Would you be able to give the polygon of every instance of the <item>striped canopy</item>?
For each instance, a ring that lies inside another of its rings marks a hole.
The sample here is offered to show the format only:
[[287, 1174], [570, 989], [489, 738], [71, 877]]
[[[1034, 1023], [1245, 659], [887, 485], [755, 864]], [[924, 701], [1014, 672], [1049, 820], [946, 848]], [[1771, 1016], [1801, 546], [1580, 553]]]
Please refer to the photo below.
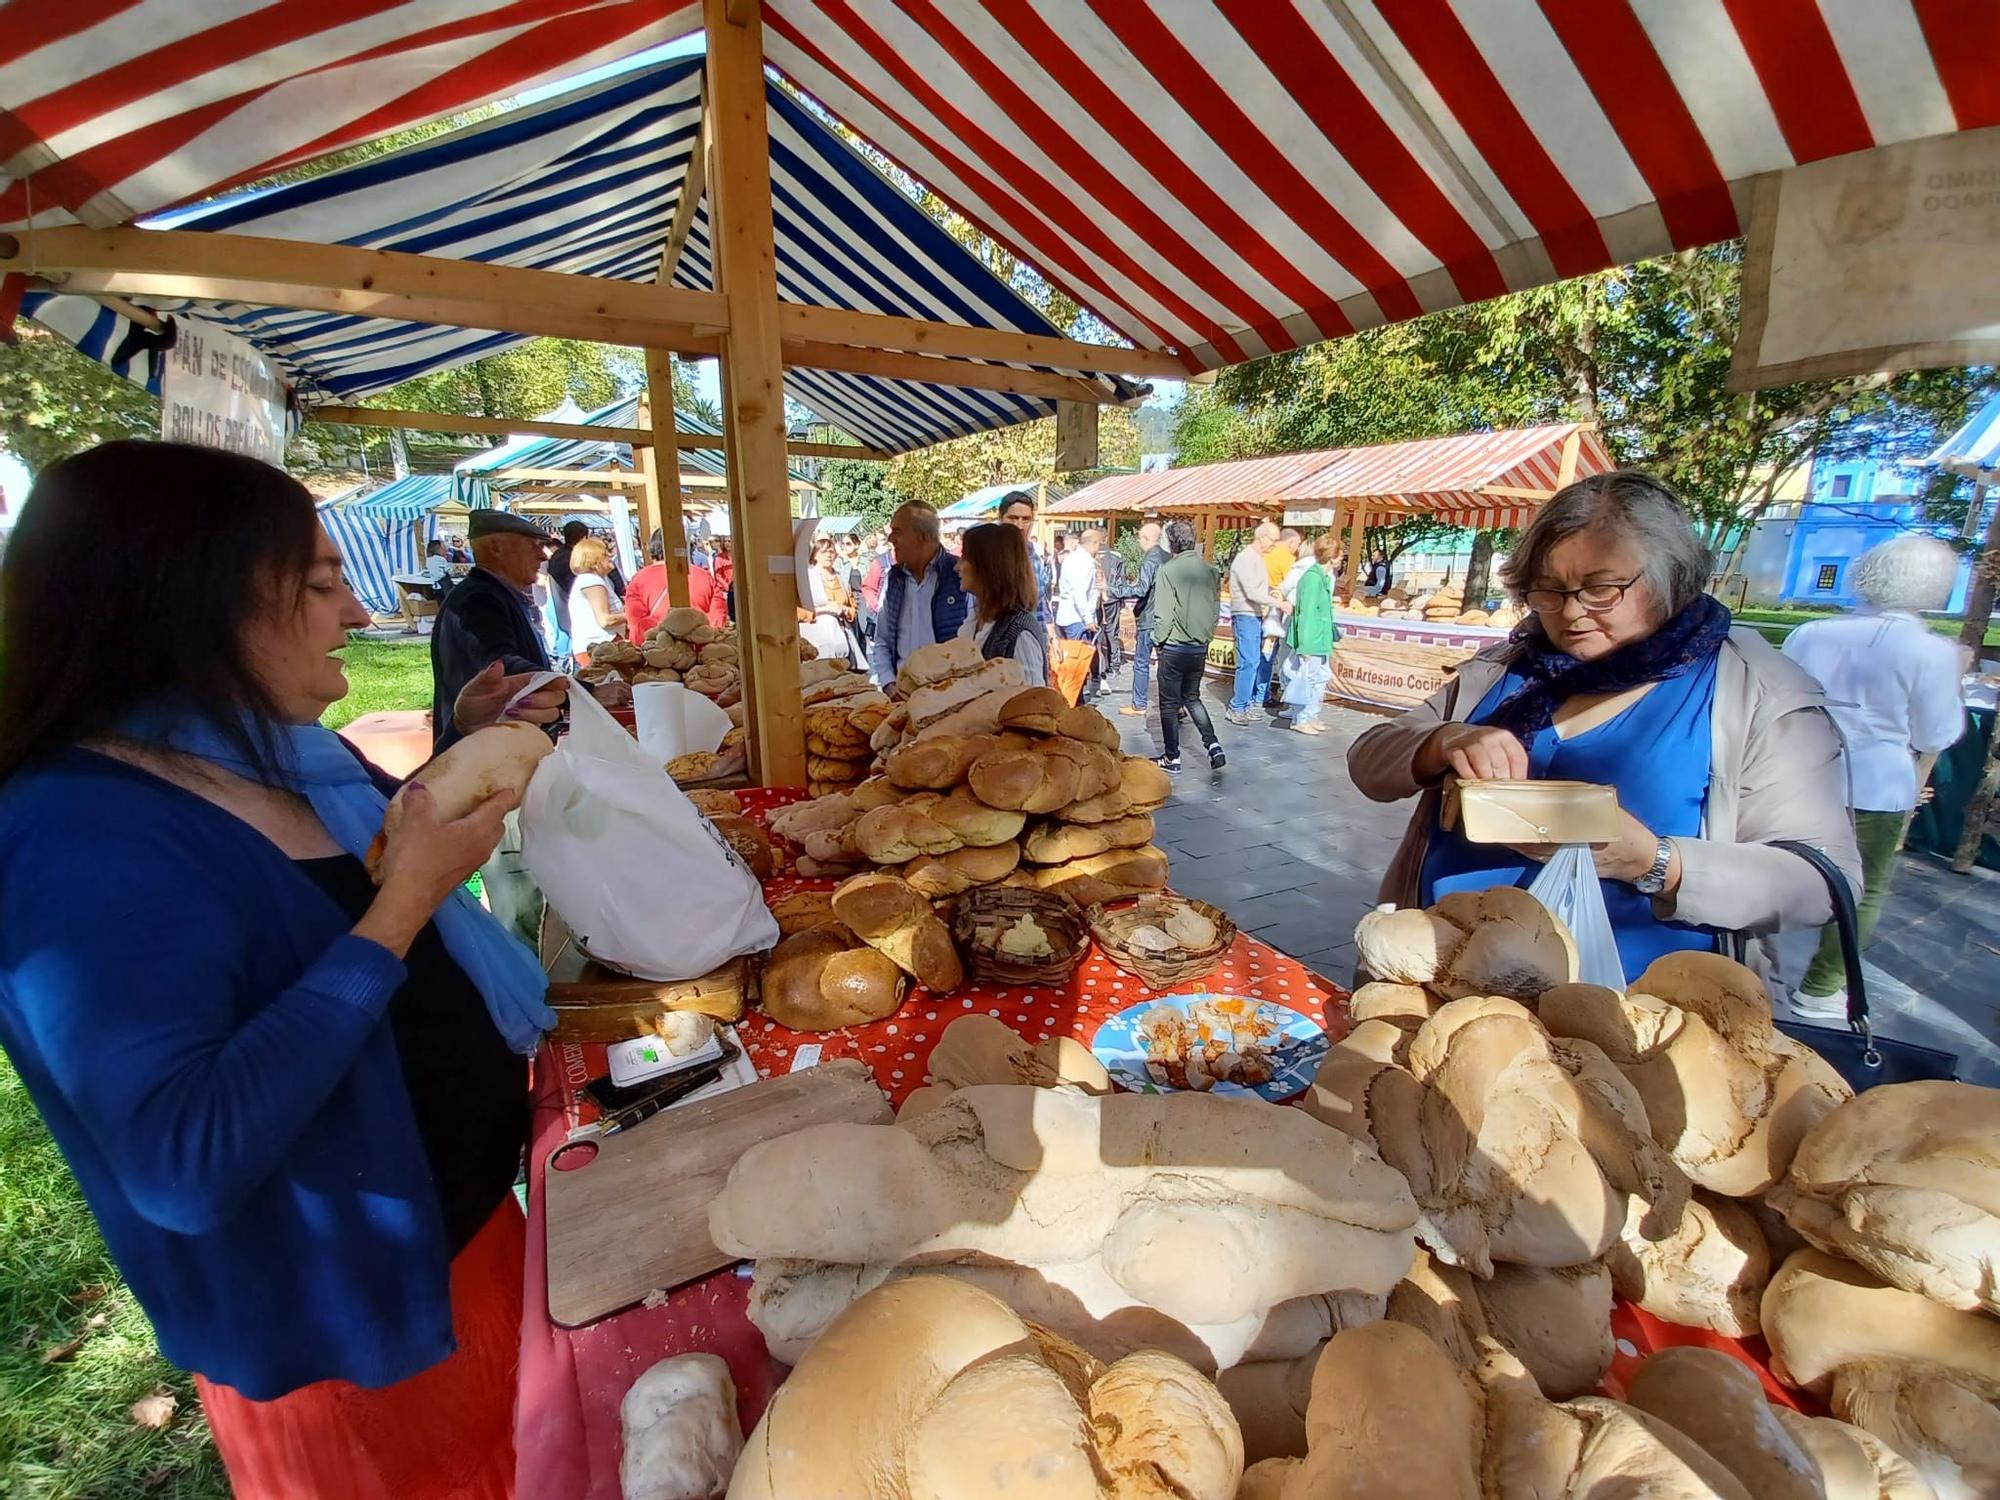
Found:
[[445, 474], [410, 474], [364, 495], [337, 503], [340, 510], [346, 515], [363, 516], [384, 524], [413, 522], [452, 500], [452, 477]]
[[1953, 472], [1989, 482], [2000, 476], [2000, 397], [1995, 397], [1974, 414], [1928, 457], [1928, 462], [1942, 466]]
[[[342, 556], [345, 580], [372, 613], [393, 614], [401, 607], [401, 596], [392, 579], [397, 575], [413, 576], [423, 569], [423, 545], [436, 535], [437, 519], [428, 507], [406, 516], [368, 507], [369, 497], [323, 503], [317, 509], [321, 520]], [[378, 496], [412, 482], [408, 478], [374, 493]], [[411, 476], [432, 479], [443, 476]]]
[[[449, 479], [458, 502], [470, 510], [492, 506], [494, 491], [509, 487], [493, 481], [492, 476], [507, 469], [586, 471], [609, 469], [614, 463], [629, 470], [635, 466], [630, 445], [599, 440], [544, 437], [522, 437], [457, 463]], [[553, 414], [552, 420], [592, 426], [638, 426], [638, 398], [635, 394], [587, 413]], [[727, 473], [722, 449], [681, 449], [678, 454], [680, 471], [722, 477]], [[676, 409], [676, 422], [680, 432], [719, 436], [719, 429], [699, 416]], [[803, 483], [805, 476], [793, 465], [790, 477]]]
[[[337, 172], [197, 206], [153, 221], [160, 227], [350, 244], [645, 282], [654, 282], [697, 137], [704, 93], [701, 58], [661, 62]], [[779, 294], [792, 302], [1043, 334], [1059, 332], [817, 117], [768, 83]], [[520, 343], [517, 335], [262, 306], [145, 300], [162, 311], [193, 310], [248, 338], [281, 364], [308, 402], [350, 399]], [[995, 392], [816, 370], [788, 370], [787, 393], [866, 446], [898, 451], [1051, 413], [1053, 402]], [[22, 309], [132, 378], [150, 382], [156, 369], [144, 331], [87, 298], [29, 296]], [[713, 289], [705, 202], [676, 265], [674, 284], [699, 291]], [[1105, 380], [1106, 394], [1132, 396], [1139, 387]]]
[[1579, 424], [1553, 425], [1258, 458], [1105, 478], [1050, 506], [1049, 514], [1084, 516], [1213, 511], [1245, 516], [1291, 515], [1301, 524], [1333, 524], [1338, 507], [1360, 501], [1370, 512], [1422, 512], [1477, 529], [1525, 524], [1537, 502], [1529, 493], [1545, 495], [1555, 489], [1565, 445], [1575, 435], [1577, 478], [1614, 468], [1595, 427]]
[[[944, 199], [1138, 344], [1179, 349], [1202, 368], [1740, 233], [1742, 188], [1753, 175], [1881, 144], [2000, 124], [2000, 7], [1985, 0], [1173, 0], [764, 0], [767, 59]], [[5, 6], [0, 35], [0, 157], [12, 179], [0, 201], [4, 221], [120, 223], [341, 146], [501, 96], [697, 28], [699, 8], [673, 0], [79, 0]]]

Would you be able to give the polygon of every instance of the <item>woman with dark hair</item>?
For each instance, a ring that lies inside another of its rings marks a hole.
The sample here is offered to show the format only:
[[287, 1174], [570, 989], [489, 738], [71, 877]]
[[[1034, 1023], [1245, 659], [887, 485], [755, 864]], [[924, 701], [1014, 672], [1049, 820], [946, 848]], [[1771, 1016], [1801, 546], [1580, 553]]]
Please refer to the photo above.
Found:
[[974, 526], [965, 533], [959, 568], [960, 583], [976, 604], [958, 633], [978, 641], [984, 659], [1012, 658], [1020, 662], [1029, 685], [1045, 685], [1048, 681], [1048, 648], [1033, 566], [1023, 534], [1011, 525], [990, 523]]
[[[512, 1391], [521, 1304], [522, 1217], [511, 1196], [527, 1123], [526, 1058], [549, 1020], [540, 965], [459, 888], [497, 844], [508, 796], [447, 820], [414, 784], [372, 880], [358, 857], [380, 830], [389, 784], [317, 720], [348, 689], [337, 652], [366, 620], [303, 486], [256, 460], [183, 445], [118, 441], [58, 463], [42, 475], [22, 511], [3, 564], [5, 657], [0, 686], [0, 1040], [62, 1151], [168, 1358], [192, 1372], [238, 1497], [510, 1496]], [[468, 727], [494, 722], [519, 686], [495, 665], [460, 692], [454, 715]], [[121, 610], [78, 613], [64, 581], [88, 554]], [[552, 687], [509, 711], [532, 724], [552, 721], [561, 697]], [[116, 672], [78, 672], [78, 659], [118, 662]]]
[[1725, 930], [1758, 934], [1748, 958], [1769, 981], [1775, 969], [1771, 932], [1822, 925], [1831, 915], [1830, 895], [1814, 867], [1771, 842], [1799, 840], [1823, 849], [1860, 889], [1860, 858], [1848, 818], [1841, 743], [1817, 685], [1753, 630], [1733, 628], [1730, 612], [1706, 592], [1711, 557], [1672, 490], [1643, 472], [1617, 471], [1579, 480], [1553, 497], [1523, 532], [1502, 577], [1531, 613], [1508, 640], [1459, 665], [1451, 683], [1421, 706], [1363, 733], [1348, 750], [1349, 770], [1357, 787], [1378, 802], [1421, 797], [1383, 886], [1382, 901], [1425, 906], [1452, 890], [1530, 884], [1548, 850], [1473, 845], [1439, 825], [1440, 788], [1447, 774], [1470, 780], [1556, 778], [1612, 785], [1618, 792], [1623, 830], [1595, 851], [1595, 863], [1628, 981], [1666, 952], [1715, 949]]

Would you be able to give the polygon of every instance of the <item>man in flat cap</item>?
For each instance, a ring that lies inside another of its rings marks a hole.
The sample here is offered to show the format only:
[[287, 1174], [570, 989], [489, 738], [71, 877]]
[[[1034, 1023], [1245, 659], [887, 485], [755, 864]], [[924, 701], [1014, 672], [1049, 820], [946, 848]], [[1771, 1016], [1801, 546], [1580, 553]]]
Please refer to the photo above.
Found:
[[[494, 680], [551, 669], [550, 657], [536, 622], [532, 592], [546, 549], [554, 540], [527, 519], [495, 508], [473, 511], [468, 529], [474, 564], [442, 602], [431, 639], [434, 686], [433, 727], [435, 749], [442, 750], [460, 736], [451, 712], [462, 688], [498, 663]], [[536, 712], [531, 721], [555, 717]]]

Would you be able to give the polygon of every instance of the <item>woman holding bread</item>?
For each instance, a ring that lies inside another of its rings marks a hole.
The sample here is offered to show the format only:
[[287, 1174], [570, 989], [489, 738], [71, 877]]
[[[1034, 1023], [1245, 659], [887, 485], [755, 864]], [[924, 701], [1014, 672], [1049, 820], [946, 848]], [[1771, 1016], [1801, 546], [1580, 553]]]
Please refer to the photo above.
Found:
[[1860, 889], [1860, 861], [1848, 815], [1841, 743], [1816, 685], [1753, 630], [1734, 628], [1728, 611], [1705, 592], [1711, 558], [1672, 491], [1648, 474], [1620, 470], [1580, 480], [1556, 494], [1523, 532], [1503, 571], [1504, 582], [1531, 613], [1506, 641], [1461, 664], [1450, 684], [1419, 707], [1358, 737], [1347, 754], [1354, 783], [1373, 800], [1421, 799], [1381, 889], [1382, 901], [1425, 906], [1452, 890], [1530, 884], [1548, 850], [1473, 845], [1439, 825], [1440, 786], [1450, 774], [1467, 780], [1566, 779], [1615, 786], [1622, 811], [1620, 836], [1595, 848], [1594, 859], [1627, 976], [1669, 951], [1714, 948], [1728, 931], [1756, 934], [1749, 959], [1769, 981], [1773, 968], [1770, 935], [1780, 928], [1820, 926], [1831, 918], [1830, 894], [1812, 865], [1770, 843], [1796, 839], [1823, 849]]
[[1048, 652], [1046, 630], [1040, 611], [1033, 564], [1023, 532], [1009, 524], [982, 524], [966, 530], [959, 565], [960, 582], [976, 604], [958, 633], [978, 642], [984, 660], [1011, 658], [1021, 663], [1027, 684], [1037, 686], [1048, 683]]
[[[5, 660], [0, 701], [0, 1041], [56, 1140], [167, 1357], [192, 1372], [238, 1497], [498, 1497], [512, 1494], [511, 1408], [521, 1300], [523, 1221], [511, 1195], [527, 1124], [526, 1058], [549, 1019], [539, 963], [459, 889], [492, 850], [560, 703], [559, 686], [507, 707], [522, 682], [490, 667], [461, 692], [455, 715], [473, 731], [388, 802], [386, 780], [317, 720], [348, 688], [336, 653], [367, 620], [304, 488], [275, 468], [215, 449], [120, 441], [62, 461], [43, 473], [21, 514], [3, 565]], [[63, 581], [87, 554], [126, 610], [78, 615]], [[78, 648], [120, 671], [78, 673]]]

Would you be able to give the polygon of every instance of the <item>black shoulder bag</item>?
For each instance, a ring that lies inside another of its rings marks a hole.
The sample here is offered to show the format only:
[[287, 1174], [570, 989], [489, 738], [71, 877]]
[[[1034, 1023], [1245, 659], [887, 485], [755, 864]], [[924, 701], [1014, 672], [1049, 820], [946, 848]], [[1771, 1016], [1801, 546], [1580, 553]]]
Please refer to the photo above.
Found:
[[1799, 841], [1781, 840], [1770, 845], [1797, 855], [1811, 865], [1828, 885], [1844, 960], [1848, 1014], [1846, 1029], [1787, 1020], [1776, 1021], [1779, 1030], [1822, 1056], [1858, 1092], [1879, 1084], [1954, 1079], [1959, 1059], [1954, 1053], [1874, 1035], [1867, 1003], [1854, 897], [1845, 875], [1821, 849]]

